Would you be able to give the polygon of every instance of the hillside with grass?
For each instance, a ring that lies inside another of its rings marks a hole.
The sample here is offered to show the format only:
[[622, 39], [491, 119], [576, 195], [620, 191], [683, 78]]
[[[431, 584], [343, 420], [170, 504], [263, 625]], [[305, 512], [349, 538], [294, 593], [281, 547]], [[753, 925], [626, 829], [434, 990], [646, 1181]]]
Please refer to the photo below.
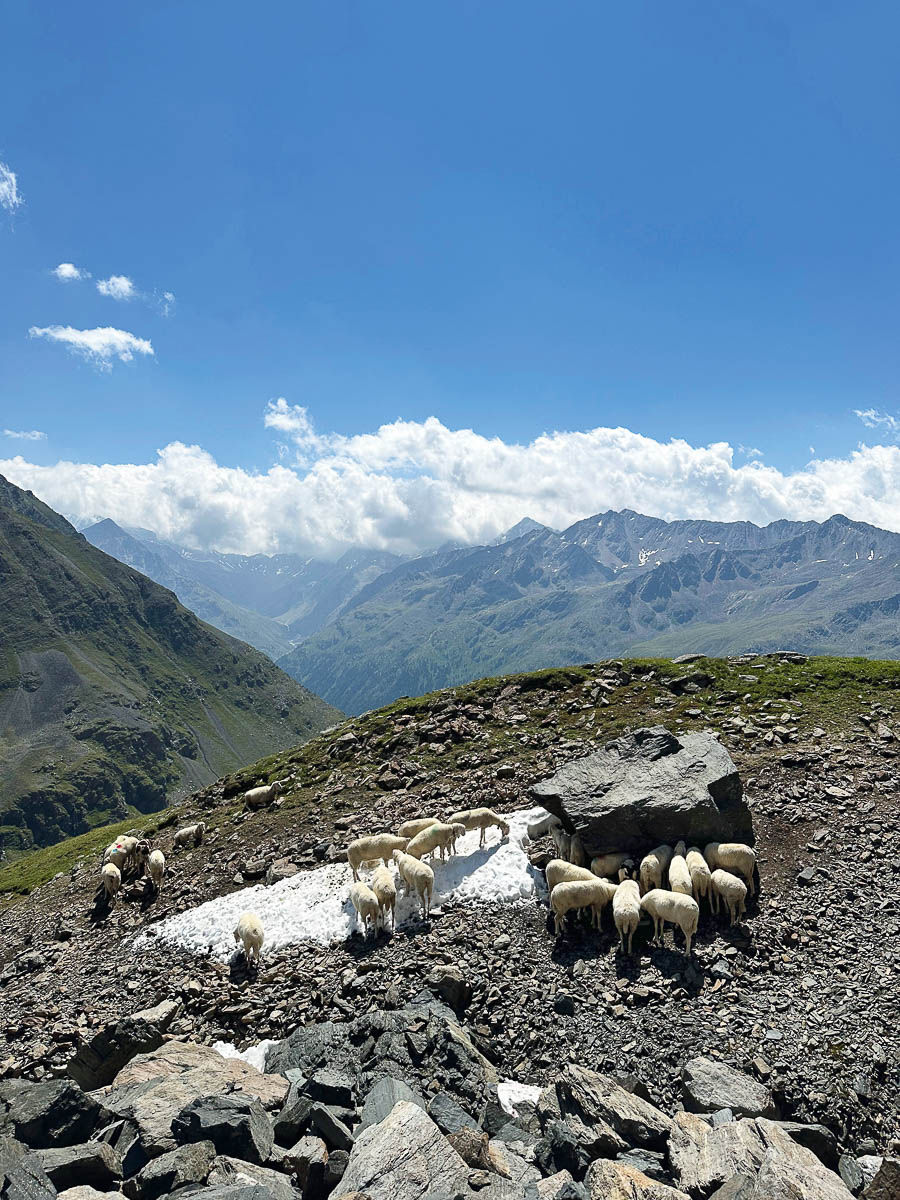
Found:
[[299, 742], [338, 719], [337, 711], [284, 674], [261, 653], [197, 620], [170, 592], [95, 548], [45, 504], [0, 477], [0, 848], [7, 857], [136, 813], [153, 811], [258, 755]]

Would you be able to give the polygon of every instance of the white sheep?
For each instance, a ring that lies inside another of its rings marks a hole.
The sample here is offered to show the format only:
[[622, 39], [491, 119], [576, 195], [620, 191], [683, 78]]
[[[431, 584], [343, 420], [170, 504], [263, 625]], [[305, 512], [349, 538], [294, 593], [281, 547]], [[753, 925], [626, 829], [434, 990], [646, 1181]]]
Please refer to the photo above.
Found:
[[688, 849], [686, 861], [692, 882], [692, 892], [694, 899], [698, 901], [702, 898], [706, 898], [709, 893], [711, 872], [708, 864], [698, 847], [693, 846]]
[[395, 849], [406, 851], [410, 839], [386, 832], [357, 838], [347, 847], [347, 859], [352, 869], [354, 882], [359, 879], [359, 868], [366, 862], [381, 860], [387, 865]]
[[248, 965], [252, 962], [259, 963], [260, 953], [264, 938], [264, 933], [261, 919], [255, 912], [247, 911], [242, 914], [234, 931], [235, 943], [242, 942], [244, 958]]
[[430, 909], [434, 886], [434, 873], [430, 866], [399, 849], [394, 849], [393, 854], [393, 859], [397, 866], [399, 873], [405, 884], [407, 893], [411, 890], [415, 891], [422, 905], [423, 911], [423, 917], [427, 919]]
[[453, 851], [457, 840], [466, 833], [466, 827], [461, 823], [445, 823], [435, 821], [412, 838], [406, 848], [406, 852], [412, 856], [421, 859], [424, 855], [429, 853], [434, 857], [435, 851], [439, 850], [442, 861], [446, 859], [448, 850]]
[[111, 864], [115, 866], [120, 873], [124, 871], [128, 856], [127, 848], [120, 841], [116, 841], [108, 846], [104, 852], [102, 861], [102, 865]]
[[654, 941], [661, 941], [664, 931], [665, 922], [668, 921], [680, 927], [686, 938], [686, 954], [691, 955], [691, 939], [697, 930], [699, 918], [699, 906], [693, 897], [655, 887], [641, 897], [641, 908], [650, 914], [654, 923]]
[[606, 880], [594, 877], [590, 879], [582, 879], [559, 882], [554, 888], [550, 896], [550, 906], [554, 916], [555, 933], [558, 937], [565, 927], [565, 916], [574, 909], [591, 908], [593, 916], [593, 924], [600, 929], [602, 909], [613, 899], [617, 886]]
[[267, 785], [258, 786], [248, 790], [243, 794], [243, 799], [248, 808], [257, 809], [269, 804], [284, 791], [284, 785], [282, 781], [275, 781]]
[[508, 837], [510, 830], [509, 824], [491, 809], [486, 807], [480, 807], [452, 814], [448, 819], [448, 824], [462, 824], [466, 830], [480, 829], [479, 848], [485, 844], [487, 829], [495, 825], [501, 829], [501, 837]]
[[401, 824], [397, 832], [399, 836], [411, 839], [416, 836], [431, 825], [441, 820], [436, 817], [427, 817], [408, 820]]
[[368, 935], [370, 921], [373, 931], [377, 931], [377, 922], [380, 909], [378, 897], [374, 891], [365, 883], [360, 880], [352, 884], [350, 890], [350, 899], [363, 925], [364, 934]]
[[750, 896], [754, 895], [755, 890], [754, 879], [757, 857], [754, 849], [744, 843], [724, 843], [712, 842], [705, 847], [704, 855], [711, 869], [722, 868], [742, 877], [746, 882]]
[[202, 843], [206, 829], [206, 822], [200, 822], [186, 827], [180, 828], [175, 835], [173, 846], [174, 849], [190, 845], [198, 846]]
[[718, 867], [710, 876], [711, 890], [711, 906], [713, 912], [718, 913], [720, 906], [720, 899], [724, 901], [728, 908], [731, 926], [740, 919], [744, 913], [747, 893], [747, 888], [743, 881], [733, 874]]
[[101, 881], [106, 897], [110, 903], [114, 902], [117, 894], [121, 886], [121, 873], [118, 867], [112, 862], [106, 862], [101, 870]]
[[[620, 937], [620, 946], [623, 952], [631, 955], [633, 933], [638, 928], [641, 912], [641, 901], [639, 885], [635, 879], [627, 878], [620, 882], [612, 901], [613, 917], [615, 925]], [[628, 938], [627, 951], [625, 944], [626, 933]]]
[[665, 844], [658, 846], [641, 860], [639, 875], [642, 894], [652, 889], [662, 887], [664, 877], [673, 856], [673, 849]]
[[148, 872], [156, 893], [159, 894], [165, 873], [165, 858], [163, 854], [159, 849], [155, 849], [150, 854], [147, 860]]
[[681, 841], [675, 846], [675, 851], [668, 867], [668, 875], [669, 887], [672, 892], [693, 896], [693, 884], [692, 879], [685, 856], [686, 852], [685, 843]]
[[622, 866], [630, 857], [628, 853], [620, 852], [611, 852], [592, 858], [589, 869], [598, 877], [615, 877]]
[[549, 812], [545, 812], [542, 816], [529, 821], [527, 828], [527, 835], [530, 840], [535, 841], [549, 833], [553, 822], [559, 822], [559, 818]]
[[372, 873], [370, 885], [378, 900], [380, 914], [383, 926], [386, 926], [386, 913], [390, 911], [393, 928], [395, 924], [396, 886], [391, 872], [384, 864], [379, 864]]
[[545, 868], [545, 874], [548, 890], [551, 894], [556, 886], [562, 882], [581, 881], [593, 881], [596, 877], [591, 871], [562, 859], [552, 859]]

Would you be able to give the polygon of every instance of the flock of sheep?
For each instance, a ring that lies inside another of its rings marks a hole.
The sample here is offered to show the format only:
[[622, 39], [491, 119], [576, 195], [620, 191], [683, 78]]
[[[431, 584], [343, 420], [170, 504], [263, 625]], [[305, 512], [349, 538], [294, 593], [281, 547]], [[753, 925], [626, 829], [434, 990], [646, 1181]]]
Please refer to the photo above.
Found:
[[[626, 852], [608, 852], [588, 862], [579, 838], [567, 833], [558, 818], [547, 813], [527, 826], [531, 841], [550, 834], [559, 854], [544, 868], [556, 936], [563, 934], [569, 912], [589, 912], [594, 926], [600, 929], [603, 909], [610, 904], [622, 951], [631, 954], [633, 936], [644, 911], [654, 920], [653, 942], [661, 941], [667, 921], [683, 931], [687, 955], [698, 926], [700, 901], [707, 898], [714, 913], [726, 905], [732, 925], [744, 914], [747, 894], [753, 895], [756, 852], [744, 843], [709, 843], [702, 852], [698, 847], [659, 845], [637, 862]], [[488, 828], [499, 827], [502, 838], [509, 836], [510, 825], [488, 806], [452, 813], [446, 822], [432, 816], [405, 821], [395, 833], [383, 832], [358, 838], [347, 847], [347, 860], [354, 876], [348, 895], [365, 934], [395, 920], [396, 884], [388, 863], [394, 862], [406, 894], [416, 894], [426, 920], [430, 911], [435, 881], [434, 870], [424, 859], [439, 854], [442, 861], [455, 852], [457, 841], [470, 830], [480, 830], [479, 846], [484, 846]], [[165, 856], [143, 839], [125, 835], [105, 849], [101, 871], [101, 887], [112, 904], [129, 867], [141, 878], [147, 874], [158, 897], [166, 870]], [[233, 933], [247, 963], [258, 963], [265, 934], [258, 913], [244, 912]], [[202, 822], [177, 830], [173, 848], [201, 845], [207, 826]], [[244, 797], [250, 809], [269, 803], [279, 795], [279, 783], [252, 789]], [[374, 867], [367, 881], [360, 878], [360, 870], [368, 864]]]

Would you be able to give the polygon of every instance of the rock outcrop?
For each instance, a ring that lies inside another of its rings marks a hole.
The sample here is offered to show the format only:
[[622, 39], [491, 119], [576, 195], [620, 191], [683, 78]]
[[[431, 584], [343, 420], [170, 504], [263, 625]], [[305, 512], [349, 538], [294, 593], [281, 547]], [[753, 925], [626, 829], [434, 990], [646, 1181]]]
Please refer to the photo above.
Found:
[[662, 727], [639, 729], [608, 742], [604, 749], [570, 762], [531, 788], [532, 799], [560, 818], [569, 832], [579, 835], [589, 856], [619, 850], [638, 853], [662, 842], [673, 844], [680, 840], [700, 845], [713, 840], [753, 842], [752, 819], [738, 771], [727, 750], [711, 734], [697, 733], [676, 736]]

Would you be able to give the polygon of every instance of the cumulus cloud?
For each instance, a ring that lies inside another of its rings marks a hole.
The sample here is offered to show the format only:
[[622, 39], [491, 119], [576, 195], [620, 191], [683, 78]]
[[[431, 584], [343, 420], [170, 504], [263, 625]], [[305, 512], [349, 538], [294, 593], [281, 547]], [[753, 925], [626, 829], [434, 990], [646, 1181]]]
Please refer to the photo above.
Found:
[[43, 338], [64, 344], [73, 352], [102, 370], [111, 370], [113, 360], [131, 361], [135, 354], [154, 356], [151, 341], [137, 337], [129, 332], [110, 327], [81, 330], [68, 326], [55, 325], [46, 327], [31, 326], [28, 334], [34, 338]]
[[5, 164], [0, 161], [0, 206], [13, 213], [24, 202], [24, 198], [18, 190], [17, 175]]
[[872, 429], [879, 429], [886, 433], [896, 437], [900, 432], [900, 419], [896, 416], [874, 408], [863, 410], [854, 410], [855, 414], [866, 427]]
[[71, 263], [65, 262], [59, 264], [52, 272], [61, 282], [70, 282], [90, 278], [90, 272], [80, 268]]
[[33, 441], [42, 440], [47, 436], [45, 432], [36, 430], [19, 430], [3, 429], [3, 435], [8, 438]]
[[824, 519], [838, 512], [888, 528], [900, 529], [900, 446], [860, 446], [846, 457], [814, 461], [788, 474], [757, 460], [735, 465], [733, 448], [722, 441], [698, 448], [679, 438], [664, 443], [623, 428], [547, 433], [524, 445], [449, 428], [434, 417], [422, 422], [399, 420], [359, 436], [317, 435], [307, 411], [280, 398], [268, 403], [264, 423], [297, 445], [297, 458], [258, 473], [221, 465], [201, 446], [170, 443], [148, 464], [98, 464], [64, 462], [39, 467], [20, 456], [0, 463], [0, 471], [71, 517], [109, 516], [120, 523], [151, 528], [161, 536], [191, 546], [243, 553], [297, 552], [332, 557], [352, 544], [413, 554], [451, 541], [474, 545], [488, 541], [527, 515], [557, 529], [607, 508], [628, 508], [665, 518], [747, 519], [762, 524], [778, 519]]
[[132, 300], [137, 294], [133, 282], [125, 275], [113, 275], [106, 279], [97, 280], [96, 288], [103, 295], [119, 300]]

